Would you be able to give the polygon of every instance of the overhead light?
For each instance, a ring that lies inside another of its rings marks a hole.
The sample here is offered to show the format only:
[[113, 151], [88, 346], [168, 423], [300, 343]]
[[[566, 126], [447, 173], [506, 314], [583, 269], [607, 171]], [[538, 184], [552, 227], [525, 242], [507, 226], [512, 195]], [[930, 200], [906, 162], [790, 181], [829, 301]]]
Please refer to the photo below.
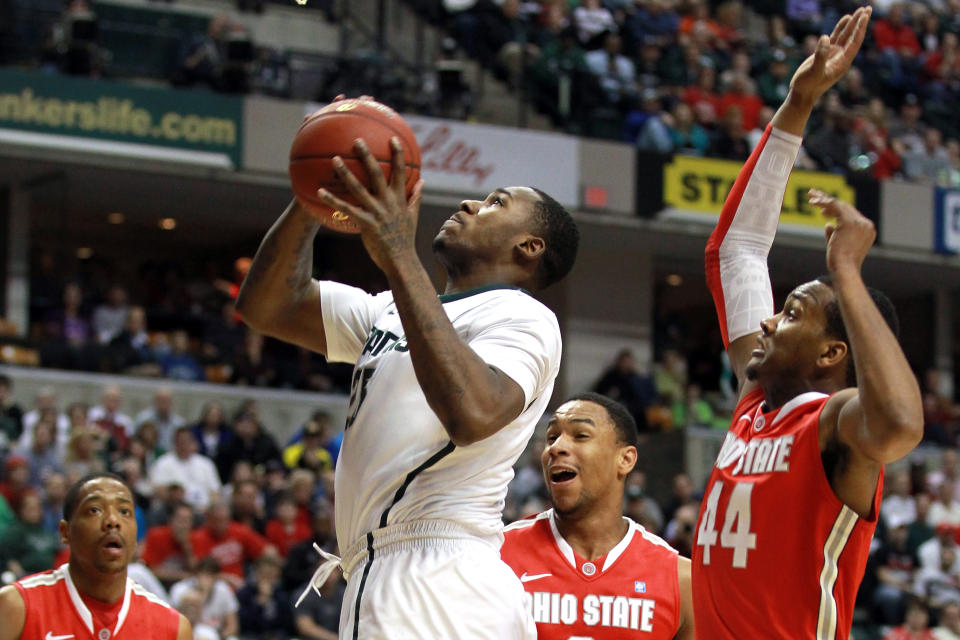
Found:
[[670, 274], [666, 276], [666, 283], [671, 286], [676, 287], [683, 285], [683, 277], [679, 274]]
[[159, 227], [164, 230], [174, 230], [177, 224], [176, 218], [168, 217], [166, 218], [161, 218], [158, 223]]
[[125, 222], [125, 215], [120, 212], [112, 212], [108, 214], [107, 219], [108, 223], [116, 225], [121, 224]]
[[92, 257], [93, 253], [93, 249], [89, 247], [81, 247], [76, 250], [76, 255], [78, 259], [82, 260], [86, 260]]

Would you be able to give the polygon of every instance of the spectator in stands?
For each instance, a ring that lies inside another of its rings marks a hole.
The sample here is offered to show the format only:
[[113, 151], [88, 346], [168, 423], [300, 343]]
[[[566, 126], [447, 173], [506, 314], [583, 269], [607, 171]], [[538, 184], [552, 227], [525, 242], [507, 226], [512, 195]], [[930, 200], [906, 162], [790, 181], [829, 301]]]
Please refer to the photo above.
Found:
[[948, 103], [960, 93], [957, 84], [960, 79], [960, 40], [956, 33], [948, 31], [944, 33], [942, 45], [940, 49], [931, 53], [927, 58], [924, 65], [924, 69], [928, 82], [925, 88], [929, 97], [934, 100], [941, 103]]
[[250, 465], [245, 462], [238, 462], [234, 468], [234, 475], [233, 490], [230, 495], [231, 511], [233, 520], [251, 528], [258, 533], [264, 534], [267, 525], [265, 517], [264, 502], [260, 488], [257, 482], [251, 478], [240, 480], [236, 479], [237, 471], [244, 468], [250, 469]]
[[699, 501], [696, 499], [693, 484], [688, 474], [684, 473], [678, 473], [673, 476], [671, 496], [663, 506], [663, 513], [665, 521], [670, 521], [679, 508], [685, 505], [699, 506]]
[[234, 437], [222, 444], [218, 450], [216, 458], [216, 462], [221, 478], [232, 478], [233, 467], [239, 460], [245, 460], [255, 466], [265, 464], [270, 460], [281, 461], [281, 454], [273, 437], [262, 429], [254, 414], [245, 412], [238, 415], [234, 420], [232, 427]]
[[292, 546], [309, 538], [311, 534], [310, 524], [298, 518], [298, 507], [291, 494], [281, 494], [274, 503], [274, 518], [267, 523], [265, 538], [276, 547], [280, 555], [285, 557]]
[[[346, 585], [343, 579], [335, 570], [329, 576], [325, 582], [319, 589], [321, 597], [317, 598], [311, 597], [305, 598], [295, 610], [294, 624], [297, 634], [301, 637], [312, 640], [337, 640], [340, 616]], [[305, 583], [299, 592], [308, 587]]]
[[55, 423], [53, 419], [43, 418], [34, 426], [32, 443], [29, 448], [16, 447], [14, 453], [29, 461], [29, 484], [36, 487], [41, 486], [45, 478], [51, 474], [63, 472], [63, 458], [64, 452], [55, 440]]
[[625, 483], [625, 493], [627, 501], [625, 514], [652, 532], [658, 534], [663, 531], [665, 523], [662, 511], [656, 501], [646, 493], [646, 475], [644, 471], [634, 468], [627, 477]]
[[712, 113], [714, 118], [719, 114], [719, 95], [715, 92], [716, 78], [716, 69], [712, 59], [706, 56], [702, 56], [699, 61], [696, 79], [696, 84], [690, 85], [684, 88], [681, 94], [682, 101], [689, 105], [695, 114], [699, 110], [708, 110]]
[[184, 381], [203, 381], [205, 377], [204, 370], [191, 352], [189, 335], [185, 329], [176, 329], [172, 335], [170, 352], [159, 358], [159, 363], [164, 377]]
[[277, 381], [277, 365], [275, 359], [264, 348], [264, 336], [260, 333], [248, 328], [245, 337], [243, 348], [236, 356], [232, 364], [232, 372], [229, 382], [233, 384], [247, 386], [272, 386]]
[[197, 563], [190, 540], [190, 535], [194, 522], [194, 512], [188, 504], [182, 502], [174, 508], [167, 525], [158, 525], [149, 528], [142, 546], [142, 560], [167, 589], [179, 581], [186, 579], [192, 575]]
[[940, 552], [939, 561], [935, 567], [921, 567], [916, 576], [914, 589], [914, 593], [931, 609], [938, 610], [950, 601], [960, 603], [960, 576], [956, 570], [956, 564], [958, 559], [955, 547], [943, 547]]
[[933, 635], [936, 640], [960, 640], [960, 604], [956, 603], [948, 603], [941, 609], [939, 617], [939, 623], [937, 627], [933, 629]]
[[328, 429], [330, 425], [314, 420], [310, 420], [303, 426], [303, 439], [288, 446], [283, 452], [283, 461], [289, 469], [304, 468], [310, 469], [316, 473], [333, 469], [333, 461], [331, 456], [324, 446], [324, 442], [329, 439]]
[[160, 492], [154, 484], [154, 496], [147, 517], [149, 527], [159, 526], [168, 524], [175, 509], [181, 504], [186, 504], [185, 496], [186, 492], [180, 480], [172, 480]]
[[189, 86], [196, 84], [204, 85], [212, 89], [222, 88], [222, 75], [224, 63], [226, 37], [231, 27], [228, 15], [221, 13], [210, 19], [206, 34], [192, 37], [182, 48], [178, 72], [174, 79], [174, 84], [181, 84]]
[[881, 514], [890, 528], [894, 521], [907, 524], [916, 520], [917, 516], [916, 502], [912, 494], [911, 478], [908, 470], [904, 469], [891, 474], [889, 483], [890, 493], [884, 497], [881, 509]]
[[594, 391], [617, 401], [624, 405], [635, 419], [639, 431], [643, 431], [647, 428], [646, 417], [646, 409], [655, 399], [656, 391], [652, 379], [648, 376], [638, 373], [632, 350], [624, 349], [618, 353], [614, 362], [609, 368], [604, 371], [600, 378], [593, 386]]
[[155, 356], [147, 330], [145, 308], [138, 306], [132, 306], [128, 309], [122, 330], [110, 339], [106, 347], [104, 358], [108, 372], [126, 373], [131, 375], [158, 376], [162, 373], [155, 360]]
[[64, 286], [62, 294], [62, 308], [52, 310], [43, 323], [43, 341], [41, 345], [41, 360], [44, 365], [70, 369], [90, 369], [94, 361], [89, 346], [92, 334], [90, 323], [82, 308], [83, 294], [79, 284], [71, 282]]
[[610, 32], [605, 35], [603, 48], [586, 53], [585, 60], [588, 68], [598, 79], [607, 103], [612, 106], [624, 109], [637, 97], [636, 73], [633, 61], [622, 53], [622, 39], [618, 33]]
[[176, 413], [173, 407], [173, 390], [167, 386], [160, 386], [154, 393], [152, 406], [143, 409], [135, 416], [135, 424], [138, 431], [144, 423], [149, 422], [153, 424], [158, 436], [158, 445], [167, 448], [171, 447], [173, 434], [178, 428], [185, 425], [185, 419]]
[[916, 95], [911, 93], [906, 95], [900, 107], [898, 116], [893, 121], [890, 128], [890, 137], [898, 141], [903, 145], [905, 153], [922, 152], [924, 142], [923, 137], [926, 126], [921, 121], [923, 110], [920, 101]]
[[692, 109], [686, 104], [678, 101], [671, 112], [672, 118], [669, 122], [669, 129], [673, 145], [674, 152], [690, 155], [704, 156], [710, 147], [710, 137], [706, 130], [695, 121]]
[[209, 401], [204, 405], [198, 422], [194, 423], [190, 428], [199, 445], [199, 453], [214, 460], [221, 446], [234, 436], [225, 421], [222, 405], [215, 401]]
[[218, 501], [211, 504], [207, 510], [204, 524], [190, 533], [190, 541], [197, 558], [202, 559], [209, 557], [216, 559], [220, 568], [220, 577], [228, 581], [233, 588], [238, 588], [243, 585], [245, 574], [245, 564], [258, 558], [265, 553], [276, 554], [276, 549], [263, 537], [245, 525], [232, 521], [229, 507], [226, 503]]
[[916, 508], [916, 518], [908, 523], [908, 547], [911, 553], [919, 558], [918, 549], [922, 544], [934, 537], [935, 533], [935, 529], [929, 524], [927, 520], [932, 502], [932, 498], [929, 493], [923, 492], [917, 494], [915, 498]]
[[903, 4], [898, 3], [891, 6], [886, 16], [873, 19], [873, 36], [876, 48], [879, 50], [882, 67], [885, 73], [889, 74], [888, 83], [895, 88], [911, 89], [915, 85], [911, 78], [919, 69], [919, 57], [922, 51], [915, 32], [906, 21]]
[[914, 580], [917, 563], [907, 544], [908, 533], [907, 526], [908, 521], [898, 515], [887, 519], [888, 525], [887, 540], [883, 542], [879, 550], [871, 558], [871, 562], [876, 564], [877, 585], [873, 593], [874, 617], [883, 624], [895, 624], [903, 620], [907, 604], [914, 589]]
[[936, 498], [931, 505], [928, 520], [929, 524], [935, 527], [942, 523], [946, 523], [954, 527], [960, 526], [960, 502], [956, 498], [954, 485], [949, 482], [941, 482], [937, 488], [936, 493]]
[[875, 92], [865, 84], [863, 73], [856, 67], [851, 67], [838, 84], [837, 87], [838, 95], [843, 105], [848, 108], [859, 107], [865, 105], [874, 96]]
[[331, 427], [332, 423], [332, 417], [325, 409], [316, 409], [307, 421], [288, 443], [288, 446], [296, 443], [302, 440], [305, 426], [311, 421], [317, 422], [321, 427], [324, 433], [322, 441], [322, 446], [328, 452], [333, 463], [335, 466], [342, 443], [343, 431], [334, 433]]
[[173, 585], [170, 590], [171, 605], [179, 607], [182, 597], [192, 591], [197, 592], [203, 605], [200, 616], [201, 623], [212, 628], [223, 638], [235, 637], [239, 632], [238, 614], [239, 604], [228, 582], [222, 579], [221, 566], [214, 557], [206, 557], [199, 562], [193, 575]]
[[21, 407], [10, 400], [10, 393], [13, 388], [13, 381], [8, 375], [0, 374], [0, 453], [6, 448], [4, 442], [10, 444], [16, 443], [23, 430], [23, 413]]
[[837, 93], [832, 91], [826, 94], [823, 99], [822, 122], [804, 139], [804, 147], [816, 163], [825, 171], [840, 173], [846, 171], [849, 158], [849, 119]]
[[294, 593], [299, 593], [303, 586], [310, 578], [313, 573], [318, 556], [313, 546], [315, 544], [326, 551], [333, 553], [336, 549], [336, 543], [334, 527], [332, 506], [325, 500], [321, 500], [316, 503], [310, 524], [311, 537], [292, 546], [287, 553], [283, 571], [283, 582], [286, 589]]
[[746, 131], [743, 127], [743, 115], [740, 107], [735, 104], [731, 104], [724, 113], [722, 124], [718, 131], [711, 148], [712, 154], [718, 157], [732, 160], [745, 161], [749, 155], [750, 150]]
[[221, 482], [214, 465], [211, 460], [197, 453], [197, 442], [189, 427], [182, 427], [176, 430], [174, 437], [174, 449], [157, 459], [149, 474], [156, 495], [162, 499], [167, 487], [174, 481], [181, 482], [186, 492], [185, 500], [198, 512], [204, 511], [221, 490]]
[[211, 363], [232, 363], [241, 349], [244, 342], [246, 329], [244, 325], [238, 320], [233, 298], [222, 303], [220, 315], [208, 321], [204, 331], [202, 351], [205, 359]]
[[664, 536], [668, 543], [684, 557], [688, 557], [692, 554], [694, 535], [694, 529], [697, 521], [698, 505], [686, 504], [676, 510], [664, 529]]
[[905, 616], [905, 621], [903, 625], [892, 629], [884, 636], [882, 640], [937, 640], [929, 628], [929, 613], [925, 605], [920, 601], [912, 599], [908, 605]]
[[43, 526], [50, 534], [59, 535], [59, 523], [62, 518], [63, 504], [67, 488], [66, 477], [61, 473], [55, 473], [45, 477], [43, 485]]
[[955, 540], [956, 528], [946, 522], [936, 525], [934, 536], [919, 546], [917, 550], [917, 557], [921, 568], [935, 569], [940, 565], [941, 553], [945, 548], [953, 549], [958, 561], [949, 573], [960, 573], [960, 554], [956, 553], [960, 550]]
[[64, 457], [64, 468], [69, 484], [88, 474], [106, 470], [106, 440], [103, 436], [103, 432], [93, 427], [84, 426], [75, 428], [71, 431]]
[[665, 49], [675, 42], [679, 26], [679, 17], [674, 8], [674, 3], [664, 0], [649, 0], [641, 3], [634, 3], [634, 7], [628, 13], [624, 21], [624, 34], [628, 41], [633, 47], [650, 45]]
[[24, 495], [20, 503], [17, 520], [0, 534], [0, 569], [12, 572], [17, 578], [51, 569], [56, 554], [60, 547], [60, 537], [47, 531], [43, 525], [43, 507], [41, 497], [35, 491]]
[[24, 457], [17, 455], [10, 455], [4, 463], [4, 473], [3, 482], [0, 482], [0, 494], [5, 498], [7, 503], [14, 512], [19, 513], [22, 499], [28, 494], [35, 493], [36, 489], [30, 483], [30, 470], [29, 461]]
[[116, 452], [124, 452], [128, 449], [129, 439], [134, 435], [134, 422], [130, 416], [120, 411], [123, 400], [122, 393], [119, 387], [115, 385], [110, 385], [104, 388], [100, 404], [90, 408], [87, 417], [88, 423], [102, 430], [109, 436], [108, 449], [112, 454]]
[[572, 22], [576, 30], [580, 45], [589, 50], [597, 49], [604, 45], [606, 34], [619, 31], [612, 15], [609, 9], [603, 6], [601, 0], [582, 0], [579, 6], [575, 7], [572, 14]]
[[284, 640], [289, 637], [291, 610], [290, 594], [283, 588], [281, 581], [282, 562], [274, 556], [264, 554], [257, 561], [253, 580], [244, 585], [237, 593], [237, 599], [240, 605], [239, 618], [241, 633], [253, 635], [263, 640]]
[[920, 152], [914, 152], [906, 153], [904, 157], [904, 171], [907, 177], [913, 180], [942, 185], [948, 185], [951, 166], [946, 150], [942, 144], [942, 135], [939, 129], [928, 127], [924, 133], [923, 148]]
[[193, 640], [220, 640], [220, 636], [216, 629], [203, 623], [202, 620], [204, 601], [202, 595], [194, 589], [185, 589], [179, 596], [177, 609], [191, 624], [193, 632]]
[[778, 106], [783, 103], [786, 98], [792, 75], [792, 70], [786, 53], [780, 48], [774, 50], [767, 68], [760, 76], [757, 81], [757, 88], [760, 97], [767, 106]]
[[142, 463], [145, 469], [151, 468], [157, 459], [166, 452], [166, 449], [159, 444], [159, 434], [156, 425], [150, 421], [145, 421], [138, 426], [133, 439], [131, 441], [129, 451], [130, 455], [137, 457]]
[[95, 308], [92, 317], [92, 327], [97, 341], [103, 345], [107, 345], [124, 330], [129, 312], [128, 297], [126, 289], [118, 284], [112, 284], [107, 292], [106, 301]]

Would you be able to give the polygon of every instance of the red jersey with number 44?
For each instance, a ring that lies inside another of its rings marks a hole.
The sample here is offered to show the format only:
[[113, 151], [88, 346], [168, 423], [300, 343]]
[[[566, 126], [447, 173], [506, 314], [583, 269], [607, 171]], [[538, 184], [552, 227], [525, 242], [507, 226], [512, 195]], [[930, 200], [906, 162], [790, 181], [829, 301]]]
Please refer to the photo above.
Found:
[[764, 412], [762, 389], [749, 392], [739, 403], [706, 487], [694, 543], [692, 571], [695, 620], [698, 637], [720, 640], [807, 638], [819, 640], [845, 640], [849, 637], [855, 598], [865, 567], [881, 501], [883, 478], [882, 471], [876, 488], [871, 518], [864, 519], [838, 499], [829, 484], [822, 461], [818, 433], [819, 416], [829, 396], [814, 392], [803, 393], [776, 410]]
[[678, 553], [665, 542], [627, 517], [628, 529], [623, 539], [603, 557], [588, 561], [578, 555], [559, 533], [551, 509], [532, 518], [515, 522], [505, 528], [501, 557], [516, 573], [527, 592], [528, 603], [537, 626], [538, 640], [622, 640], [630, 638], [649, 640], [670, 640], [677, 634], [680, 620], [680, 597], [678, 577]]
[[55, 570], [29, 576], [14, 583], [25, 603], [25, 624], [21, 637], [25, 640], [176, 640], [180, 621], [180, 613], [128, 577], [124, 597], [115, 621], [111, 620], [109, 626], [102, 624], [86, 605], [69, 575], [68, 565], [64, 564]]

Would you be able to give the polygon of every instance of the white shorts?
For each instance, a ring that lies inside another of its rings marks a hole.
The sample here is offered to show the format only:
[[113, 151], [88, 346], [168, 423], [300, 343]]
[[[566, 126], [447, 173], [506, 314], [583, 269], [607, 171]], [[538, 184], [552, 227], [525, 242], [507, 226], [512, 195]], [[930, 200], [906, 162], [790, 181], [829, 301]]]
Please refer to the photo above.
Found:
[[[339, 637], [343, 640], [536, 640], [536, 628], [526, 603], [524, 589], [514, 573], [500, 558], [499, 551], [494, 545], [466, 533], [454, 522], [432, 521], [392, 526], [378, 530], [344, 555], [348, 580], [341, 613]], [[373, 558], [370, 562], [370, 542], [373, 538]]]

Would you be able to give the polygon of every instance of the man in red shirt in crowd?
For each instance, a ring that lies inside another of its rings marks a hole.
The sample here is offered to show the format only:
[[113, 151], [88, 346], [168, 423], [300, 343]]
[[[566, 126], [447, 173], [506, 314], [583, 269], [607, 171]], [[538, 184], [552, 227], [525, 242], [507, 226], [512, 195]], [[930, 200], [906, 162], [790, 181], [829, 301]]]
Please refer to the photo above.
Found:
[[205, 524], [193, 531], [189, 537], [195, 555], [198, 560], [212, 555], [221, 565], [221, 577], [229, 582], [233, 588], [238, 589], [244, 584], [244, 562], [255, 560], [265, 553], [276, 554], [276, 548], [263, 537], [248, 527], [232, 520], [229, 506], [222, 502], [216, 502], [208, 508]]
[[311, 538], [311, 527], [298, 518], [298, 507], [293, 497], [289, 492], [280, 495], [276, 502], [275, 511], [276, 516], [267, 523], [265, 532], [267, 540], [275, 546], [281, 556], [286, 557], [290, 548], [298, 543]]
[[191, 576], [197, 562], [190, 539], [190, 535], [193, 528], [193, 510], [186, 502], [174, 507], [168, 525], [154, 526], [149, 529], [143, 543], [142, 552], [142, 560], [168, 589], [173, 583]]
[[42, 638], [98, 638], [102, 640], [192, 640], [193, 634], [189, 621], [168, 605], [127, 577], [127, 567], [135, 554], [137, 529], [132, 492], [120, 477], [107, 473], [98, 473], [83, 478], [70, 487], [65, 497], [63, 516], [59, 526], [62, 541], [71, 548], [70, 562], [54, 570], [32, 575], [0, 590], [0, 640], [30, 640]]

